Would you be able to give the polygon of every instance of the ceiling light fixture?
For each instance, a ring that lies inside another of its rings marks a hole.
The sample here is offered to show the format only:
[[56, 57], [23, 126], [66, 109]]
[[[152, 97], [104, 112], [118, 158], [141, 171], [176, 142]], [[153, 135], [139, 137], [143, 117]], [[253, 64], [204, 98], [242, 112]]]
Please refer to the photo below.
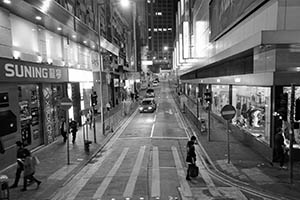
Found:
[[11, 4], [11, 1], [9, 0], [4, 0], [2, 1], [6, 4]]
[[40, 20], [43, 19], [39, 16], [36, 16], [35, 18], [36, 20]]

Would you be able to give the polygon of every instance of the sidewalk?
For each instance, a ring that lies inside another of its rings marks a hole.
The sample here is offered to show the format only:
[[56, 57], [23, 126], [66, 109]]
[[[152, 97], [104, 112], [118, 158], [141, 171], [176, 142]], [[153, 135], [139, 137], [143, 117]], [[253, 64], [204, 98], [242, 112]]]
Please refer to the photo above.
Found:
[[[26, 192], [22, 192], [20, 191], [23, 185], [23, 181], [22, 176], [19, 182], [18, 187], [10, 190], [10, 200], [20, 200], [37, 199], [35, 200], [49, 199], [52, 195], [75, 175], [76, 175], [79, 170], [91, 160], [96, 154], [109, 140], [114, 133], [107, 130], [105, 135], [102, 134], [99, 129], [100, 125], [100, 121], [97, 117], [96, 124], [96, 144], [94, 141], [94, 134], [93, 129], [88, 128], [88, 140], [93, 141], [90, 145], [89, 152], [85, 151], [83, 137], [83, 127], [80, 127], [77, 133], [76, 142], [72, 145], [72, 134], [69, 135], [69, 163], [68, 165], [67, 152], [67, 143], [64, 143], [62, 137], [58, 137], [56, 141], [51, 144], [44, 146], [33, 152], [33, 154], [39, 158], [40, 162], [36, 170], [36, 178], [42, 181], [40, 187], [37, 191], [35, 183], [28, 187]], [[121, 104], [111, 109], [109, 115], [122, 120], [112, 120], [115, 122], [114, 127], [115, 132], [130, 116], [129, 112], [126, 116], [115, 116], [121, 114], [120, 109]], [[9, 176], [9, 185], [13, 184], [16, 169], [16, 165], [13, 166], [0, 173]], [[130, 104], [131, 112], [133, 112], [137, 108], [137, 103]], [[105, 119], [108, 118], [107, 114], [104, 115]], [[116, 122], [120, 122], [117, 125]]]
[[[228, 164], [227, 145], [227, 137], [226, 126], [211, 116], [211, 128], [210, 141], [208, 141], [207, 132], [201, 133], [199, 129], [193, 124], [187, 120], [186, 120], [192, 131], [197, 137], [199, 141], [199, 147], [206, 152], [207, 157], [205, 159], [206, 163], [213, 171], [222, 176], [228, 181], [228, 176], [236, 180], [236, 183], [244, 183], [244, 186], [249, 186], [256, 191], [266, 192], [279, 198], [284, 196], [284, 199], [300, 199], [300, 162], [294, 162], [293, 167], [293, 184], [290, 183], [290, 174], [289, 170], [283, 170], [279, 168], [279, 164], [275, 162], [274, 166], [271, 166], [268, 160], [240, 142], [230, 135], [230, 161]], [[208, 114], [202, 110], [201, 113], [201, 118], [204, 118], [207, 123]], [[188, 113], [183, 113], [186, 119]], [[287, 162], [284, 166], [288, 166]], [[201, 154], [205, 156], [205, 153]], [[174, 96], [176, 99], [176, 94]]]

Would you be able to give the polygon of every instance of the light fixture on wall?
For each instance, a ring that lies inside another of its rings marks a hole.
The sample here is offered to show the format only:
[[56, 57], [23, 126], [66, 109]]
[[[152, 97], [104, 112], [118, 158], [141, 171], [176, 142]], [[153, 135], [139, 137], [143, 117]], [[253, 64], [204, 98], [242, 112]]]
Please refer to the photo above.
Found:
[[36, 16], [35, 19], [37, 20], [41, 20], [43, 18], [40, 16]]
[[239, 78], [235, 78], [235, 82], [239, 83], [240, 81], [241, 83], [241, 79]]
[[60, 31], [63, 29], [60, 27], [58, 27], [57, 30]]
[[4, 0], [2, 1], [6, 4], [11, 4], [11, 0]]

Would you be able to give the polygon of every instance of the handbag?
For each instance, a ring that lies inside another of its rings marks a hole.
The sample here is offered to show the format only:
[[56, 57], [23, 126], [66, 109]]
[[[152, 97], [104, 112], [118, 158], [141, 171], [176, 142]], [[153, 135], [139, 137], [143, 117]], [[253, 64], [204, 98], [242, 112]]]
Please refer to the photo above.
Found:
[[190, 170], [189, 170], [191, 178], [192, 177], [197, 177], [199, 173], [199, 169], [197, 165], [195, 164], [191, 164], [188, 166], [190, 166]]

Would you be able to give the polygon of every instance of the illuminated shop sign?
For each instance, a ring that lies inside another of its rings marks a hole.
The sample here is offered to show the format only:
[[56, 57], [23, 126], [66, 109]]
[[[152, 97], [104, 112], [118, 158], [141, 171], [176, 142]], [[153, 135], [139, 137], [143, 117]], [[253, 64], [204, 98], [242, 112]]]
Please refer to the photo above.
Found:
[[24, 65], [17, 65], [9, 63], [8, 63], [4, 65], [5, 71], [5, 76], [8, 77], [20, 77], [33, 78], [52, 79], [60, 79], [62, 74], [61, 69], [47, 68], [40, 67], [36, 67]]
[[28, 81], [47, 82], [58, 82], [67, 81], [68, 79], [68, 73], [67, 69], [53, 66], [40, 65], [35, 63], [24, 62], [13, 60], [0, 60], [0, 76], [1, 80], [6, 81], [25, 81], [30, 82]]

